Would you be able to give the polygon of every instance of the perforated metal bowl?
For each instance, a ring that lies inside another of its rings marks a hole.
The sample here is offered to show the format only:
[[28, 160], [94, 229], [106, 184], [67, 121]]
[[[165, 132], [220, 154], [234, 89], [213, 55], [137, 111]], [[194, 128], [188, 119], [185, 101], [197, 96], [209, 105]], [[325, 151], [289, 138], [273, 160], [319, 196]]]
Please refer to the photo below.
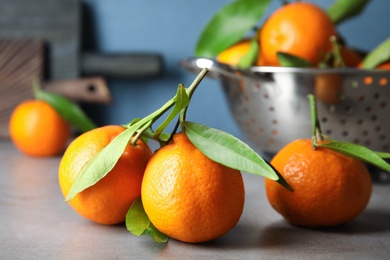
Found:
[[224, 91], [231, 111], [240, 129], [248, 140], [260, 152], [274, 154], [286, 144], [298, 138], [311, 138], [311, 124], [308, 94], [313, 93], [317, 98], [319, 117], [323, 133], [339, 140], [361, 144], [378, 151], [390, 151], [390, 71], [346, 69], [323, 69], [272, 67], [253, 67], [248, 70], [242, 71], [209, 59], [197, 58], [189, 58], [181, 61], [181, 66], [197, 74], [204, 67], [210, 68], [209, 76], [219, 81]]

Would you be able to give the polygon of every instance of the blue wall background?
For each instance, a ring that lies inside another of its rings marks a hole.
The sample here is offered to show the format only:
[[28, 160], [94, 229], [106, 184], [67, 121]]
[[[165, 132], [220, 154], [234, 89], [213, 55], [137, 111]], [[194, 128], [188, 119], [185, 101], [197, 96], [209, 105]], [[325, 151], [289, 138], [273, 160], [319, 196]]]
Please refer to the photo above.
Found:
[[[91, 115], [99, 125], [108, 124], [117, 124], [128, 123], [135, 117], [144, 117], [159, 107], [175, 94], [178, 84], [182, 83], [188, 86], [196, 76], [177, 65], [180, 60], [193, 55], [196, 42], [204, 26], [218, 9], [231, 1], [225, 0], [200, 0], [194, 1], [172, 0], [83, 0], [94, 18], [93, 28], [95, 32], [94, 44], [97, 51], [104, 52], [155, 52], [161, 54], [164, 60], [165, 68], [164, 74], [160, 78], [141, 80], [112, 80], [108, 82], [114, 101], [110, 106], [94, 104]], [[341, 25], [338, 29], [351, 46], [365, 50], [371, 50], [390, 35], [390, 0], [373, 0], [362, 15]], [[211, 79], [205, 79], [197, 90], [193, 98], [187, 119], [224, 130], [238, 137], [242, 137], [231, 115], [219, 83]], [[266, 15], [270, 13], [280, 6], [282, 1], [274, 0], [268, 9]], [[324, 7], [329, 6], [334, 0], [312, 0], [312, 2]]]

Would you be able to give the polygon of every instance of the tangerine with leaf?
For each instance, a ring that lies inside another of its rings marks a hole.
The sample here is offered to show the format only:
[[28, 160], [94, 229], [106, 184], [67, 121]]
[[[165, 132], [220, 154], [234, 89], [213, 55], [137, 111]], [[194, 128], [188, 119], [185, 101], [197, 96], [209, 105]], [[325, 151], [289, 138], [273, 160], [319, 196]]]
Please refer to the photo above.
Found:
[[16, 106], [11, 115], [9, 126], [10, 137], [15, 146], [22, 152], [28, 155], [35, 156], [52, 156], [57, 155], [64, 151], [71, 136], [72, 127], [82, 132], [90, 130], [96, 127], [92, 120], [83, 112], [81, 108], [70, 100], [60, 95], [43, 90], [37, 78], [34, 77], [32, 87], [35, 99], [25, 100]]
[[250, 47], [250, 40], [248, 39], [244, 39], [233, 45], [224, 50], [217, 55], [216, 60], [221, 63], [228, 64], [236, 67], [242, 57], [249, 51]]
[[[296, 140], [288, 144], [277, 153], [270, 163], [275, 167], [291, 186], [294, 192], [289, 192], [265, 179], [266, 194], [271, 206], [289, 222], [295, 225], [305, 227], [331, 227], [344, 224], [356, 218], [368, 205], [372, 192], [372, 180], [364, 162], [371, 163], [384, 170], [390, 171], [390, 165], [382, 159], [382, 155], [362, 146], [350, 143], [339, 142], [322, 136], [316, 114], [316, 109], [312, 108], [313, 131], [313, 139]], [[312, 107], [314, 107], [314, 96], [310, 95]]]
[[216, 60], [221, 63], [227, 64], [232, 66], [236, 66], [240, 67], [244, 69], [250, 66], [255, 65], [260, 66], [262, 65], [262, 61], [258, 52], [259, 47], [258, 46], [258, 42], [250, 39], [244, 39], [229, 47], [217, 55]]
[[[273, 168], [245, 143], [225, 132], [186, 120], [186, 113], [192, 94], [199, 83], [196, 79], [189, 88], [185, 89], [179, 87], [178, 92], [174, 98], [175, 104], [172, 111], [163, 124], [156, 128], [159, 129], [178, 115], [178, 120], [176, 126], [182, 128], [178, 134], [176, 129], [170, 134], [171, 138], [162, 143], [162, 147], [154, 154], [147, 166], [142, 184], [141, 197], [142, 201], [136, 201], [129, 210], [126, 220], [126, 225], [129, 231], [137, 236], [147, 234], [158, 242], [165, 242], [170, 237], [184, 242], [195, 243], [205, 242], [221, 237], [230, 231], [238, 222], [243, 210], [245, 198], [245, 191], [241, 171], [264, 176], [289, 187]], [[157, 130], [152, 136], [158, 140], [160, 135]], [[198, 77], [203, 77], [208, 69], [203, 69]]]
[[174, 134], [173, 140], [169, 144], [164, 146], [155, 153], [147, 165], [142, 185], [142, 200], [145, 211], [153, 225], [161, 232], [177, 240], [194, 243], [207, 241], [215, 239], [225, 234], [233, 228], [239, 220], [243, 210], [245, 198], [244, 184], [240, 171], [227, 167], [208, 158], [192, 144], [185, 133]]
[[[85, 189], [68, 201], [69, 205], [80, 215], [90, 220], [101, 224], [112, 225], [124, 222], [127, 212], [131, 205], [141, 194], [141, 185], [144, 172], [146, 165], [152, 154], [152, 152], [147, 144], [141, 138], [134, 144], [127, 144], [123, 152], [113, 168], [107, 174], [104, 178], [92, 186]], [[72, 186], [79, 176], [83, 168], [88, 162], [117, 136], [123, 132], [126, 128], [116, 125], [108, 125], [91, 130], [79, 136], [73, 140], [66, 150], [60, 162], [58, 175], [60, 187], [64, 197], [67, 198]]]
[[283, 175], [295, 192], [287, 192], [265, 179], [266, 192], [269, 201], [273, 208], [283, 216], [286, 220], [295, 225], [309, 227], [329, 227], [343, 224], [348, 222], [355, 218], [364, 210], [368, 203], [372, 192], [372, 184], [370, 175], [366, 167], [360, 160], [353, 158], [323, 147], [319, 147], [313, 148], [312, 139], [305, 139], [292, 142], [279, 151], [270, 163]]

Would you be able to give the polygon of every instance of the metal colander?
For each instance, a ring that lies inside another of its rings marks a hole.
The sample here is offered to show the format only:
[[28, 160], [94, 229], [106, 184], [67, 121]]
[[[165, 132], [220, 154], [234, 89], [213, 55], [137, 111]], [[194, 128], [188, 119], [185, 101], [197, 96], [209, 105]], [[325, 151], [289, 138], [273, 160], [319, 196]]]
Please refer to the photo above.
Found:
[[213, 60], [201, 58], [189, 58], [181, 61], [181, 66], [195, 73], [206, 67], [210, 70], [208, 75], [220, 82], [226, 96], [231, 112], [240, 129], [250, 143], [261, 152], [273, 154], [290, 142], [299, 138], [311, 138], [311, 120], [308, 96], [309, 92], [316, 95], [319, 116], [322, 132], [337, 140], [357, 143], [379, 151], [390, 151], [390, 71], [377, 70], [337, 69], [294, 68], [278, 67], [254, 67], [244, 71], [217, 62]]

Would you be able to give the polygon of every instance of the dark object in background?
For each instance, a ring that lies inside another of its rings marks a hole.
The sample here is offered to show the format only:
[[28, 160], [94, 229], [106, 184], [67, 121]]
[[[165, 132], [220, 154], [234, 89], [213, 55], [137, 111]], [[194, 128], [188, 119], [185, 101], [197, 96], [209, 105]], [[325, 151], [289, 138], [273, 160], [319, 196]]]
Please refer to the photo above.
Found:
[[[84, 17], [88, 9], [78, 0], [0, 0], [0, 38], [22, 39], [29, 38], [43, 40], [47, 46], [45, 76], [47, 80], [68, 79], [72, 79], [77, 78], [83, 75], [84, 71], [91, 75], [104, 75], [108, 77], [135, 78], [139, 78], [160, 76], [163, 66], [163, 61], [159, 54], [151, 53], [133, 53], [129, 52], [125, 53], [94, 53], [94, 50], [89, 50], [85, 56], [81, 51], [82, 43], [82, 36], [88, 33], [94, 29], [84, 27]], [[85, 25], [91, 26], [94, 21], [88, 21]], [[100, 62], [100, 64], [92, 63], [90, 62]], [[139, 66], [133, 66], [136, 62]], [[97, 71], [93, 71], [96, 67]]]
[[[142, 80], [161, 76], [163, 69], [163, 61], [160, 55], [155, 53], [128, 52], [124, 53], [99, 53], [92, 49], [85, 48], [89, 43], [90, 48], [95, 38], [91, 37], [94, 30], [92, 16], [88, 16], [88, 9], [78, 0], [0, 0], [0, 40], [7, 41], [20, 41], [21, 48], [14, 44], [8, 44], [0, 49], [0, 59], [2, 63], [0, 74], [0, 104], [6, 103], [6, 108], [0, 107], [0, 137], [7, 137], [9, 116], [14, 107], [23, 100], [32, 98], [31, 83], [34, 76], [40, 78], [44, 88], [56, 85], [54, 89], [67, 88], [63, 93], [69, 93], [78, 100], [99, 103], [108, 98], [95, 98], [99, 93], [108, 94], [103, 88], [108, 89], [102, 77]], [[98, 76], [87, 80], [77, 81], [81, 76]], [[83, 44], [83, 37], [89, 40], [88, 44]], [[91, 82], [98, 82], [98, 85], [91, 85]], [[75, 84], [71, 89], [69, 84]], [[84, 96], [90, 94], [90, 99]], [[14, 66], [17, 59], [18, 66]], [[13, 78], [13, 83], [8, 82]], [[77, 97], [81, 92], [82, 96]], [[84, 21], [87, 17], [89, 21]]]

